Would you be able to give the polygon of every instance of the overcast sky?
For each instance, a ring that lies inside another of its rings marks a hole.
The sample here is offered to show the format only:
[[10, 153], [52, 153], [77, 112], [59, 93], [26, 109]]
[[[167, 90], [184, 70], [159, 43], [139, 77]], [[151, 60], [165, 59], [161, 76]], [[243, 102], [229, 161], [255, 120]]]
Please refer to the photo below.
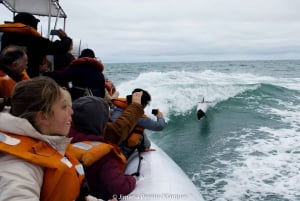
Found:
[[[83, 45], [95, 50], [97, 56], [105, 62], [131, 62], [154, 61], [180, 61], [227, 60], [272, 59], [300, 59], [300, 0], [169, 0], [64, 0], [60, 0], [61, 5], [68, 16], [66, 28], [66, 32], [73, 38], [76, 44], [81, 38]], [[3, 13], [1, 9], [0, 20], [3, 21]]]

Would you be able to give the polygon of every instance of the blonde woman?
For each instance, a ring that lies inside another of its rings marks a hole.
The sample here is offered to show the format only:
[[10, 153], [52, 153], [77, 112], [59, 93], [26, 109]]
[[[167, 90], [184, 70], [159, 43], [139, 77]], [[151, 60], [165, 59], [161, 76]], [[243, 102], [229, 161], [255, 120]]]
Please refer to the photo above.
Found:
[[0, 200], [7, 200], [12, 201], [16, 200], [47, 201], [69, 201], [78, 199], [81, 189], [84, 176], [83, 169], [79, 163], [67, 149], [70, 140], [67, 136], [71, 125], [73, 110], [67, 102], [62, 88], [57, 85], [52, 79], [44, 77], [38, 77], [27, 81], [21, 81], [16, 86], [12, 96], [10, 113], [0, 113]]

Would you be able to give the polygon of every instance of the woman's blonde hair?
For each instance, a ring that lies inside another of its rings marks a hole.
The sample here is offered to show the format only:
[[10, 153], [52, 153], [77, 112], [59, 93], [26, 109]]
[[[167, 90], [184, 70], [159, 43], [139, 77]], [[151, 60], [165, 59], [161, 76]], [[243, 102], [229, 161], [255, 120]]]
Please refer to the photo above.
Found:
[[71, 107], [72, 107], [72, 98], [69, 91], [65, 88], [63, 86], [62, 90], [63, 88], [63, 94], [66, 100], [67, 104]]
[[35, 122], [36, 113], [41, 112], [48, 116], [53, 115], [52, 107], [54, 103], [60, 99], [62, 95], [61, 93], [60, 86], [52, 79], [47, 77], [39, 76], [41, 77], [36, 77], [26, 81], [22, 81], [18, 83], [15, 88], [11, 100], [11, 114], [15, 116], [27, 119], [34, 127], [36, 127]]

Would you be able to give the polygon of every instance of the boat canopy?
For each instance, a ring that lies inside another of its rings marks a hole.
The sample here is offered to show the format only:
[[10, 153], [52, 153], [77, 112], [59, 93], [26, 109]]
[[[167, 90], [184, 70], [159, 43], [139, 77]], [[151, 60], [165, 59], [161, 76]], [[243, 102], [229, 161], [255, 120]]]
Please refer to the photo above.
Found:
[[[48, 22], [47, 37], [52, 40], [53, 40], [53, 36], [50, 38], [50, 34], [51, 28], [56, 30], [58, 18], [59, 19], [63, 19], [63, 28], [65, 31], [66, 21], [67, 15], [66, 14], [59, 3], [59, 0], [0, 0], [0, 4], [2, 4], [9, 10], [13, 13], [13, 16], [20, 12], [25, 12], [30, 13], [37, 16], [48, 17]], [[73, 50], [73, 54], [77, 56], [78, 56], [81, 51], [82, 47], [81, 40], [77, 42], [73, 39], [74, 46]], [[51, 27], [51, 19], [55, 17], [55, 22], [53, 27]], [[1, 38], [1, 32], [0, 34], [0, 38]], [[0, 44], [1, 44], [1, 40], [0, 39]]]
[[0, 0], [0, 3], [4, 4], [9, 10], [15, 14], [15, 13], [24, 12], [30, 13], [34, 15], [43, 16], [56, 17], [63, 18], [67, 18], [66, 14], [59, 4], [59, 0]]
[[63, 29], [65, 29], [67, 15], [66, 14], [62, 8], [59, 3], [59, 0], [0, 0], [0, 2], [12, 12], [14, 16], [18, 13], [21, 12], [25, 12], [30, 13], [33, 15], [48, 17], [48, 28], [47, 32], [48, 38], [50, 33], [51, 19], [55, 17], [55, 23], [53, 29], [56, 29], [57, 22], [59, 18], [63, 18], [64, 22], [63, 23]]

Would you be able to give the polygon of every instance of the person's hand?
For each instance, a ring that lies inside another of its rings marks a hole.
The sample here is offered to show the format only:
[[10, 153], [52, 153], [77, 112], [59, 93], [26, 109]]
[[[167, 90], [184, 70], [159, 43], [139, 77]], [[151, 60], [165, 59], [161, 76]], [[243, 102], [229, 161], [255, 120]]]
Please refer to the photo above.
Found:
[[58, 32], [58, 37], [61, 38], [67, 37], [67, 36], [66, 32], [61, 29], [59, 29]]
[[146, 148], [141, 151], [144, 152], [156, 151], [156, 149], [150, 148]]
[[142, 91], [140, 92], [136, 92], [132, 94], [132, 103], [136, 103], [141, 104], [141, 99], [143, 92]]
[[158, 118], [162, 118], [163, 117], [163, 113], [158, 109], [158, 111], [156, 117]]

